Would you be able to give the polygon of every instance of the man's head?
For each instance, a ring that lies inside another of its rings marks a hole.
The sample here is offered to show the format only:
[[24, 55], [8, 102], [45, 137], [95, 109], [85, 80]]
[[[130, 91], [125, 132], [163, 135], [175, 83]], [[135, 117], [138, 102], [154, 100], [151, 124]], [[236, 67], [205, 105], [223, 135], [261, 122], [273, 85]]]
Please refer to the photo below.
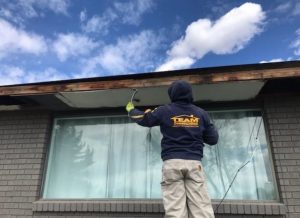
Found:
[[191, 85], [187, 82], [182, 80], [179, 80], [172, 83], [169, 88], [168, 91], [169, 96], [172, 102], [176, 102], [191, 103], [193, 102], [193, 97]]

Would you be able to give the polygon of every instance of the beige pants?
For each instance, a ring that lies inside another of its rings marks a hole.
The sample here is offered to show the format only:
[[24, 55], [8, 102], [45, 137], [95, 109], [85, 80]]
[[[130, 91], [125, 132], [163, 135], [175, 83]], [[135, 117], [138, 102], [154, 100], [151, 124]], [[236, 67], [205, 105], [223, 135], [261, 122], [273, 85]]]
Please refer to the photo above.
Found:
[[161, 183], [164, 207], [165, 211], [165, 218], [214, 218], [214, 213], [212, 207], [205, 180], [205, 175], [200, 161], [191, 160], [175, 159], [170, 159], [163, 162], [162, 177], [162, 181]]

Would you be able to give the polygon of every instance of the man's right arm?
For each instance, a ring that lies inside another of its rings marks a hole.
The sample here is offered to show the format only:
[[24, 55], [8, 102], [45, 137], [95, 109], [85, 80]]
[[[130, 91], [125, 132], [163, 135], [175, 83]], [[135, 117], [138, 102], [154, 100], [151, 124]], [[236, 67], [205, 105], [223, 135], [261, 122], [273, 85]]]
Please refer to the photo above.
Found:
[[218, 143], [219, 135], [217, 130], [213, 123], [212, 124], [209, 116], [207, 112], [205, 112], [204, 117], [205, 125], [205, 129], [203, 133], [203, 139], [204, 143], [211, 145], [214, 145]]
[[160, 123], [161, 111], [160, 109], [156, 109], [152, 110], [149, 109], [144, 112], [134, 108], [129, 112], [129, 116], [133, 121], [142, 126], [149, 127], [158, 126]]

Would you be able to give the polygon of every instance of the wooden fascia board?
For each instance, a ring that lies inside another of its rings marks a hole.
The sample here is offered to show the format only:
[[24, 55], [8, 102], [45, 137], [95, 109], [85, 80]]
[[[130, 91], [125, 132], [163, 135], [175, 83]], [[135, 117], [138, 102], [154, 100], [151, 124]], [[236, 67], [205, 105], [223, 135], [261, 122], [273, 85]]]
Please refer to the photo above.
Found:
[[270, 69], [264, 70], [257, 70], [219, 73], [199, 74], [193, 74], [177, 76], [170, 76], [153, 78], [137, 79], [127, 79], [103, 81], [83, 82], [76, 82], [60, 84], [50, 84], [42, 85], [44, 84], [21, 85], [5, 87], [0, 87], [0, 96], [10, 95], [13, 96], [27, 95], [48, 94], [62, 92], [82, 91], [101, 90], [111, 89], [132, 88], [166, 86], [170, 85], [173, 81], [180, 80], [185, 80], [193, 84], [208, 84], [224, 82], [235, 81], [260, 80], [280, 78], [300, 77], [300, 67], [295, 67], [293, 68]]

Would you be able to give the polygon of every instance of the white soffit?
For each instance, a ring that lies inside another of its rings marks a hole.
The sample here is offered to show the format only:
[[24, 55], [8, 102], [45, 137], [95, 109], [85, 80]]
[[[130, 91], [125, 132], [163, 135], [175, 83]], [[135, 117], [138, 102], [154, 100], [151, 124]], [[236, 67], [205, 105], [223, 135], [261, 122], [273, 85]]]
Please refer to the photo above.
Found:
[[[236, 101], [254, 99], [264, 85], [264, 81], [242, 81], [240, 82], [230, 82], [213, 84], [193, 85], [193, 89], [194, 101], [210, 101], [214, 102], [223, 101]], [[110, 89], [106, 90], [87, 91], [73, 92], [63, 92], [56, 94], [56, 97], [63, 101], [66, 104], [72, 107], [79, 108], [88, 108], [111, 107], [124, 107], [130, 99], [133, 92], [132, 89]], [[135, 105], [140, 106], [165, 104], [170, 102], [167, 92], [169, 86], [164, 86], [162, 87], [157, 87], [139, 88], [138, 92], [135, 97], [135, 99], [139, 99], [139, 102], [135, 102]]]

